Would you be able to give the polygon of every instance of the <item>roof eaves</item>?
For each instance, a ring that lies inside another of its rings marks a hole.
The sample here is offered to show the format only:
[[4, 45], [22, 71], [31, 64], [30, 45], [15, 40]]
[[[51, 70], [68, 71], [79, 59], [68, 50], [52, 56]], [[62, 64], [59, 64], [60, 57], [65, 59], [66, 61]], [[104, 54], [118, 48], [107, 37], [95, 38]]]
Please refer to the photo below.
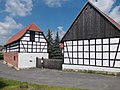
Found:
[[[26, 32], [29, 28], [29, 26], [25, 27], [25, 28], [21, 30], [10, 38], [4, 46], [8, 46], [7, 45], [17, 41], [22, 37], [23, 34], [24, 36], [24, 32], [25, 34]], [[14, 37], [15, 39], [17, 35], [22, 32], [23, 30], [23, 33], [22, 34], [19, 38], [12, 40]]]
[[[29, 29], [30, 31], [35, 31], [35, 30], [30, 29], [32, 27], [32, 25], [35, 25], [36, 27], [40, 30], [36, 30], [36, 31], [38, 31], [38, 32], [43, 32], [39, 29], [39, 27], [36, 26], [34, 23], [31, 24], [29, 26], [27, 26], [11, 37], [4, 46], [7, 46], [9, 44], [13, 43], [14, 42], [18, 41], [19, 39], [21, 39], [22, 36], [27, 32]], [[17, 39], [14, 39], [14, 38], [16, 38], [17, 35], [22, 32], [22, 34], [20, 34], [20, 36]], [[14, 40], [13, 39], [14, 39]]]
[[120, 30], [120, 24], [119, 26], [117, 25], [118, 23], [109, 16], [103, 12], [93, 4], [91, 3], [93, 2], [87, 1], [96, 9], [98, 9], [96, 10], [100, 13], [107, 19]]

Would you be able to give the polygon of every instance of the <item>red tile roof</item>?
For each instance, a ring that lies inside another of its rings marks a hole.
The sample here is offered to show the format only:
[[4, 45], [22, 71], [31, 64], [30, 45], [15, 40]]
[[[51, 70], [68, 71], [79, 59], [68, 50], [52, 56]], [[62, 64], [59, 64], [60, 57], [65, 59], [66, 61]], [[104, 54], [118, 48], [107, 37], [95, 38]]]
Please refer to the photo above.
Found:
[[26, 32], [26, 31], [30, 30], [31, 31], [43, 32], [33, 23], [31, 24], [20, 31], [11, 37], [4, 46], [5, 46], [20, 39]]
[[115, 26], [120, 29], [120, 24], [115, 21], [110, 17], [104, 13], [104, 14]]

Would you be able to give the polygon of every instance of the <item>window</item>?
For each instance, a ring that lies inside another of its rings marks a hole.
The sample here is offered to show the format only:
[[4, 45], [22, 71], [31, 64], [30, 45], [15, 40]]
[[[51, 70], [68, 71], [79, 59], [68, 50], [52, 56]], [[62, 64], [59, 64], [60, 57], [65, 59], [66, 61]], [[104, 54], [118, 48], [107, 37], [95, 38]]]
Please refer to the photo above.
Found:
[[35, 32], [34, 31], [30, 31], [30, 41], [34, 42], [35, 40]]
[[14, 62], [15, 60], [15, 55], [14, 57]]

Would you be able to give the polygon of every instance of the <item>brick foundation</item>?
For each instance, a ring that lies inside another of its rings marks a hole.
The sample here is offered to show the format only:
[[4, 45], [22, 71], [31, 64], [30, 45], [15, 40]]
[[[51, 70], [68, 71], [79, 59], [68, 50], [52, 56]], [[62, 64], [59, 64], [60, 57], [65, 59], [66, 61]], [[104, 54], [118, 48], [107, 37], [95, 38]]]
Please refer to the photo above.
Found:
[[7, 52], [5, 53], [4, 54], [4, 60], [6, 63], [7, 64], [17, 68], [18, 66], [18, 53], [16, 52]]

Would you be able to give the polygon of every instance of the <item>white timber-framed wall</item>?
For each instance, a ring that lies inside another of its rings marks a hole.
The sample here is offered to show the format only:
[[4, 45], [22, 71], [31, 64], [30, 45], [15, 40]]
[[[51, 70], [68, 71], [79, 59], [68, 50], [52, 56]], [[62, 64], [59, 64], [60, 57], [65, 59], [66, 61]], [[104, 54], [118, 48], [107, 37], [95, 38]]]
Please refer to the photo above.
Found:
[[70, 65], [81, 65], [90, 66], [105, 67], [116, 68], [120, 68], [120, 43], [119, 45], [120, 41], [120, 38], [106, 38], [104, 39], [97, 39], [85, 40], [69, 41], [65, 41], [64, 44], [64, 64], [68, 65], [72, 64]]
[[[12, 64], [14, 67], [13, 63], [14, 65], [14, 62], [18, 64], [14, 66], [20, 69], [27, 68], [37, 67], [36, 66], [36, 59], [37, 57], [40, 58], [48, 59], [48, 53], [47, 49], [48, 43], [43, 33], [44, 32], [33, 30], [30, 28], [27, 30], [26, 31], [21, 38], [16, 41], [6, 45], [5, 47], [6, 49], [5, 55], [3, 56], [6, 56], [8, 60], [8, 56], [10, 58], [11, 55], [10, 55], [7, 56], [6, 54], [10, 53], [9, 54], [13, 53], [14, 58], [13, 56], [13, 59], [15, 59], [10, 61], [4, 60], [10, 64]], [[16, 55], [14, 56], [14, 53], [17, 53], [17, 57]], [[29, 26], [30, 27], [34, 26], [33, 25], [33, 24]], [[13, 61], [12, 63], [10, 62]]]
[[101, 11], [90, 2], [87, 2], [85, 6], [72, 24], [69, 29], [64, 36], [61, 41], [61, 44], [62, 42], [64, 46], [63, 50], [64, 56], [64, 60], [63, 69], [72, 69], [91, 70], [105, 71], [114, 72], [120, 72], [120, 30], [120, 25], [118, 24], [112, 19]]

